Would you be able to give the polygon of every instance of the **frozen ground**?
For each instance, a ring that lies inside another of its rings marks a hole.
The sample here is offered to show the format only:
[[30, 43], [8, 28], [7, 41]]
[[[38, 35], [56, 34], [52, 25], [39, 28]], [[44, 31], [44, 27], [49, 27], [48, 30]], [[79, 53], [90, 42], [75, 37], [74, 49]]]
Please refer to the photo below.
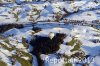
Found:
[[[73, 2], [60, 2], [52, 3], [52, 4], [49, 2], [40, 3], [36, 4], [37, 3], [30, 3], [19, 5], [13, 3], [2, 6], [0, 6], [0, 20], [1, 24], [3, 22], [18, 22], [16, 23], [21, 22], [30, 22], [45, 21], [57, 22], [57, 18], [60, 19], [61, 22], [63, 20], [59, 18], [63, 17], [61, 18], [66, 18], [70, 20], [70, 19], [75, 20], [84, 20], [89, 21], [96, 20], [100, 19], [100, 14], [99, 10], [100, 8], [100, 4], [99, 2], [95, 2], [91, 1], [90, 2], [86, 1], [77, 1]], [[68, 15], [71, 13], [73, 13], [72, 15]], [[66, 16], [62, 16], [64, 15], [66, 14]]]
[[[27, 39], [29, 42], [32, 38], [32, 36], [36, 35], [41, 36], [48, 37], [49, 33], [51, 32], [56, 33], [54, 34], [61, 32], [59, 33], [63, 33], [67, 35], [67, 37], [62, 41], [64, 41], [63, 44], [60, 45], [60, 49], [56, 52], [59, 53], [64, 54], [70, 56], [76, 52], [78, 52], [85, 51], [83, 52], [87, 55], [90, 55], [90, 57], [94, 57], [95, 59], [95, 63], [91, 63], [90, 66], [95, 66], [96, 63], [97, 65], [98, 66], [99, 66], [99, 63], [97, 62], [96, 61], [100, 60], [97, 58], [99, 58], [100, 50], [99, 52], [100, 48], [100, 44], [99, 42], [95, 43], [91, 41], [96, 39], [100, 40], [100, 36], [94, 36], [96, 35], [100, 35], [100, 31], [91, 27], [86, 26], [70, 25], [65, 25], [61, 24], [60, 27], [57, 23], [53, 24], [52, 23], [50, 24], [36, 24], [35, 27], [38, 27], [42, 29], [43, 30], [39, 32], [34, 34], [34, 35], [31, 33], [35, 31], [30, 30], [33, 28], [31, 27], [27, 27], [20, 29], [18, 29], [14, 28], [7, 31], [2, 34], [3, 36], [7, 37], [6, 40], [10, 40], [9, 43], [11, 44], [5, 43], [8, 42], [3, 40], [5, 39], [1, 39], [0, 42], [8, 47], [13, 47], [10, 45], [13, 45], [17, 48], [15, 49], [11, 52], [6, 49], [5, 50], [3, 46], [2, 45], [0, 49], [1, 51], [1, 56], [0, 56], [3, 62], [4, 60], [5, 64], [6, 62], [8, 66], [11, 66], [9, 58], [6, 56], [10, 56], [15, 55], [15, 52], [18, 52], [14, 50], [19, 49], [19, 51], [22, 47], [23, 50], [20, 50], [27, 53], [28, 52], [32, 51], [31, 45], [27, 50], [24, 46], [22, 42], [21, 44], [22, 39], [23, 37]], [[66, 43], [71, 41], [74, 36], [78, 41], [82, 42], [80, 43], [82, 44], [80, 50], [81, 48], [81, 51], [77, 50], [72, 52], [71, 51], [74, 47], [75, 46], [66, 45]], [[65, 62], [61, 62], [53, 64], [53, 60], [52, 62], [45, 62], [45, 66], [55, 66], [60, 65], [58, 66], [63, 66]], [[57, 55], [51, 54], [47, 55], [43, 54], [41, 56], [42, 59], [46, 58], [51, 59], [55, 59], [53, 58], [57, 59], [56, 56]], [[33, 66], [34, 66], [38, 65], [36, 64], [36, 60], [34, 56], [33, 61], [34, 61]], [[27, 60], [29, 58], [27, 57], [21, 57]], [[15, 65], [16, 66], [16, 64], [21, 64], [18, 62], [17, 61]], [[72, 64], [77, 66], [77, 64], [74, 63]], [[62, 58], [61, 58], [62, 60], [64, 59]], [[18, 42], [19, 42], [21, 43], [17, 43]], [[6, 54], [3, 54], [4, 53]]]
[[[99, 2], [87, 1], [74, 1], [72, 2], [58, 2], [52, 3], [48, 2], [42, 3], [28, 3], [20, 5], [15, 4], [15, 3], [2, 6], [0, 6], [0, 25], [9, 24], [9, 23], [22, 24], [24, 25], [24, 27], [19, 29], [20, 28], [13, 28], [9, 29], [8, 30], [6, 26], [5, 29], [1, 30], [3, 28], [1, 27], [0, 26], [0, 31], [2, 31], [4, 32], [0, 33], [0, 66], [2, 63], [2, 66], [38, 66], [38, 64], [36, 56], [31, 54], [30, 51], [31, 53], [34, 49], [34, 46], [31, 46], [29, 42], [33, 39], [36, 39], [35, 36], [48, 37], [50, 37], [50, 35], [53, 39], [56, 34], [57, 33], [64, 34], [67, 36], [63, 39], [63, 43], [59, 45], [60, 48], [55, 53], [47, 54], [40, 54], [41, 59], [45, 62], [44, 63], [43, 66], [100, 66], [100, 62], [99, 64], [100, 58], [100, 29], [100, 21], [98, 23], [98, 29], [95, 28], [97, 27], [90, 26], [86, 26], [70, 24], [64, 24], [63, 21], [64, 19], [73, 20], [83, 20], [87, 22], [91, 22], [95, 20], [100, 20], [100, 3]], [[73, 56], [77, 61], [66, 63], [66, 59], [70, 60], [73, 59]], [[90, 58], [88, 62], [87, 61], [83, 63], [79, 62], [78, 61], [81, 60], [86, 60], [83, 58]], [[38, 31], [38, 29], [34, 30], [32, 29], [37, 27], [41, 29], [41, 30]], [[52, 33], [52, 35], [49, 34]], [[65, 15], [64, 17], [62, 16]], [[60, 22], [62, 23], [57, 23]], [[6, 28], [7, 30], [5, 31]]]

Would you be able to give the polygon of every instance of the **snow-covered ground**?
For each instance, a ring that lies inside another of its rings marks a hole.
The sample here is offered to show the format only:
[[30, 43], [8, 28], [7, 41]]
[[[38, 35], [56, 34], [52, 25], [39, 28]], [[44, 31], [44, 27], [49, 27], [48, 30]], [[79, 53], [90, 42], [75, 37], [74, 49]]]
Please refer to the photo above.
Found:
[[[66, 17], [64, 17], [64, 18], [76, 20], [84, 20], [89, 21], [96, 20], [100, 19], [99, 14], [100, 7], [100, 3], [99, 2], [95, 2], [91, 1], [92, 2], [84, 1], [77, 1], [73, 2], [57, 2], [53, 3], [47, 2], [41, 3], [35, 4], [37, 3], [30, 3], [19, 5], [13, 3], [2, 6], [0, 6], [0, 22], [30, 22], [45, 21], [53, 21], [57, 22], [56, 21], [59, 17], [61, 17], [65, 14], [74, 13], [71, 15], [66, 15]], [[66, 12], [65, 10], [66, 8]], [[78, 11], [80, 12], [77, 12]], [[58, 15], [58, 18], [57, 17]]]
[[[85, 1], [81, 0], [83, 1], [74, 1], [70, 2], [70, 1], [61, 2], [57, 2], [51, 3], [47, 1], [47, 2], [40, 3], [42, 2], [29, 3], [18, 5], [15, 3], [8, 4], [1, 6], [0, 7], [0, 25], [4, 24], [7, 23], [16, 23], [14, 24], [20, 23], [24, 25], [24, 27], [19, 29], [17, 28], [12, 28], [0, 33], [0, 65], [2, 61], [5, 65], [6, 64], [5, 66], [26, 66], [23, 64], [27, 64], [27, 66], [38, 66], [38, 60], [34, 54], [33, 56], [30, 52], [34, 50], [34, 46], [31, 46], [30, 43], [31, 40], [37, 38], [34, 36], [49, 37], [51, 36], [51, 41], [57, 33], [64, 34], [67, 36], [63, 39], [63, 43], [59, 45], [59, 50], [56, 51], [56, 53], [50, 54], [40, 54], [41, 59], [44, 61], [44, 66], [83, 66], [87, 64], [89, 65], [87, 66], [100, 66], [100, 62], [99, 64], [100, 58], [100, 16], [100, 2], [90, 1]], [[91, 24], [93, 20], [94, 21], [99, 23], [95, 23], [99, 26], [80, 25], [76, 24], [77, 25], [71, 24], [66, 24], [64, 23], [64, 19], [71, 20], [76, 20], [88, 22]], [[34, 30], [32, 29], [36, 27], [41, 28], [41, 30], [37, 32]], [[79, 63], [78, 61], [83, 60], [83, 62], [86, 58], [90, 58], [90, 59], [83, 63]], [[74, 62], [72, 61], [68, 63], [66, 63], [67, 59], [68, 61], [72, 59], [73, 59], [73, 56], [76, 61]], [[0, 26], [0, 32], [2, 27]], [[52, 35], [49, 34], [52, 33]], [[5, 30], [7, 27], [4, 29]]]
[[[94, 35], [98, 34], [100, 35], [100, 31], [97, 30], [97, 29], [87, 26], [67, 25], [62, 24], [59, 26], [60, 25], [56, 23], [52, 24], [53, 23], [49, 24], [36, 24], [35, 27], [38, 27], [42, 29], [43, 30], [39, 32], [34, 34], [35, 35], [42, 36], [46, 37], [44, 36], [48, 37], [50, 32], [56, 33], [54, 34], [61, 32], [59, 33], [63, 33], [67, 35], [67, 37], [62, 41], [64, 41], [63, 44], [60, 45], [60, 49], [56, 52], [59, 53], [64, 54], [70, 56], [76, 52], [79, 52], [77, 51], [71, 52], [71, 49], [75, 48], [73, 47], [75, 46], [70, 46], [66, 45], [66, 41], [67, 42], [71, 41], [73, 37], [74, 37], [82, 43], [81, 50], [85, 52], [86, 55], [90, 55], [92, 57], [96, 56], [95, 60], [94, 59], [95, 63], [93, 64], [97, 64], [99, 66], [98, 62], [95, 62], [99, 59], [96, 58], [99, 57], [100, 51], [99, 52], [100, 48], [100, 44], [99, 42], [97, 43], [92, 42], [92, 40], [98, 39], [99, 40], [100, 40], [100, 36], [94, 36]], [[31, 40], [33, 35], [32, 36], [32, 32], [35, 32], [31, 30], [33, 28], [31, 27], [24, 27], [26, 28], [18, 29], [14, 28], [7, 31], [2, 34], [3, 36], [7, 37], [8, 40], [11, 40], [9, 41], [10, 45], [8, 44], [4, 42], [6, 41], [1, 40], [1, 43], [9, 47], [12, 47], [9, 45], [17, 46], [16, 47], [16, 49], [20, 49], [25, 52], [28, 52], [32, 50], [31, 46], [29, 49], [26, 49], [22, 43], [21, 42], [21, 41], [23, 37], [29, 40], [29, 41]], [[3, 60], [5, 62], [10, 66], [10, 63], [12, 62], [10, 62], [8, 57], [5, 56], [2, 52], [6, 53], [7, 56], [10, 56], [14, 54], [15, 54], [16, 51], [15, 50], [11, 52], [10, 53], [7, 49], [6, 51], [1, 45], [1, 56], [0, 56]], [[55, 66], [60, 65], [58, 66], [63, 66], [64, 64], [63, 58], [61, 58], [59, 62], [56, 63], [55, 60], [53, 64], [53, 61], [49, 62], [49, 60], [45, 60], [45, 66]], [[48, 58], [49, 59], [54, 59], [59, 60], [56, 57], [56, 55], [52, 54], [47, 55], [43, 54], [41, 56], [42, 59], [46, 58], [44, 59]], [[33, 58], [34, 62], [33, 64], [35, 66], [34, 64], [36, 64], [36, 60], [35, 57]], [[96, 65], [90, 64], [90, 66], [94, 65], [92, 66], [94, 66]], [[21, 43], [16, 43], [16, 42], [20, 42]], [[24, 58], [26, 59], [28, 58], [26, 57]], [[20, 64], [17, 62], [16, 62], [16, 63]], [[74, 62], [73, 65], [75, 65]], [[7, 59], [9, 60], [4, 60]], [[25, 57], [21, 57], [23, 58]], [[14, 65], [16, 66], [16, 64]], [[14, 36], [11, 36], [12, 35]]]

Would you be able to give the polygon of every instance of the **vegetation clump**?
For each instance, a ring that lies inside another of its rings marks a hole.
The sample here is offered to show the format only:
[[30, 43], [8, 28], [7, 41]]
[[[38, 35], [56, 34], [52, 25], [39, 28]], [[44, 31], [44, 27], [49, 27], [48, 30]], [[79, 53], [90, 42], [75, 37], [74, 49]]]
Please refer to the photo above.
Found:
[[75, 38], [71, 38], [73, 39], [67, 43], [67, 45], [71, 46], [75, 45], [74, 44], [77, 40]]
[[59, 49], [59, 46], [62, 42], [63, 44], [63, 39], [64, 39], [66, 35], [64, 34], [57, 33], [52, 40], [48, 37], [36, 36], [35, 37], [36, 39], [31, 40], [30, 44], [34, 47], [34, 48], [33, 52], [34, 50], [36, 53], [40, 53], [39, 52], [43, 54], [48, 54], [53, 53]]
[[15, 24], [11, 23], [13, 24], [6, 24], [0, 25], [0, 33], [2, 33], [10, 29], [15, 28], [20, 29], [24, 27], [23, 24]]
[[8, 65], [4, 62], [0, 60], [0, 66], [6, 66]]
[[40, 57], [39, 55], [42, 54], [50, 54], [55, 53], [58, 49], [59, 51], [59, 46], [62, 42], [63, 44], [63, 39], [67, 36], [64, 34], [56, 33], [56, 34], [51, 40], [49, 37], [35, 36], [36, 39], [31, 40], [30, 44], [34, 47], [33, 48], [32, 54], [36, 56], [37, 57], [39, 66], [43, 66], [40, 64], [43, 64], [43, 62]]
[[65, 63], [64, 66], [74, 66], [70, 63]]
[[33, 27], [32, 30], [36, 32], [36, 33], [41, 31], [42, 29], [38, 27]]

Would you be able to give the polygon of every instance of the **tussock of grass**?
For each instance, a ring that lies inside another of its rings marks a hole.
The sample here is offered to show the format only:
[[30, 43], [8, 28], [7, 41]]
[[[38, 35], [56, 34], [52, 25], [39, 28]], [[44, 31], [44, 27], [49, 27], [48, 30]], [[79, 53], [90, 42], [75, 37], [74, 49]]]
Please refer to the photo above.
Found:
[[10, 44], [8, 39], [5, 39], [4, 42], [7, 42], [5, 43]]
[[73, 37], [71, 41], [67, 43], [67, 45], [71, 46], [75, 45], [74, 44], [77, 40], [74, 38]]
[[71, 51], [71, 52], [79, 50], [81, 46], [79, 43], [76, 43], [76, 44], [72, 50]]
[[0, 66], [6, 66], [8, 65], [4, 62], [0, 60]]
[[28, 59], [31, 60], [32, 60], [32, 55], [28, 53], [21, 51], [17, 51], [20, 52], [25, 56], [30, 58]]
[[29, 46], [27, 42], [26, 38], [22, 37], [22, 42], [23, 46], [27, 48], [28, 50]]
[[21, 51], [15, 48], [10, 48], [5, 45], [1, 43], [0, 44], [4, 49], [5, 49], [9, 51], [16, 50], [17, 52], [21, 52], [23, 55], [24, 56], [29, 57], [29, 60], [32, 60], [32, 55], [23, 51]]
[[73, 37], [71, 41], [66, 44], [69, 46], [74, 46], [74, 48], [70, 50], [71, 52], [80, 50], [81, 45], [82, 43], [78, 40], [74, 38]]
[[74, 66], [70, 63], [66, 63], [66, 64], [63, 65], [65, 66]]
[[[21, 52], [24, 56], [29, 57], [30, 61], [32, 58], [31, 54], [27, 53], [23, 51], [21, 51], [15, 47], [14, 46], [10, 48], [5, 45], [1, 43], [0, 44], [1, 46], [9, 51], [16, 50], [17, 52]], [[9, 40], [7, 38], [4, 42], [8, 43], [9, 45]], [[26, 46], [25, 45], [25, 47], [26, 47]]]
[[[4, 49], [5, 49], [9, 51], [16, 50], [17, 54], [19, 51], [22, 55], [23, 56], [18, 57], [17, 55], [13, 55], [12, 57], [17, 59], [21, 64], [23, 66], [32, 66], [32, 62], [31, 64], [32, 60], [32, 55], [31, 54], [20, 50], [15, 47], [12, 47], [10, 48], [5, 45], [1, 43], [0, 44]], [[28, 57], [29, 59], [30, 60], [26, 60], [24, 59], [19, 57], [21, 57]], [[10, 41], [6, 39], [5, 42], [9, 44], [11, 43], [8, 42]], [[2, 66], [4, 66], [3, 64]], [[12, 46], [13, 45], [11, 45], [11, 46]]]
[[86, 58], [86, 56], [84, 52], [83, 51], [80, 51], [76, 52], [70, 56], [73, 58], [78, 58], [80, 60], [84, 60], [82, 59]]
[[33, 65], [29, 62], [31, 61], [26, 60], [15, 55], [12, 56], [12, 57], [17, 59], [19, 62], [20, 64], [21, 62], [21, 66], [31, 66]]
[[15, 50], [13, 49], [15, 48], [10, 48], [5, 45], [1, 43], [0, 44], [4, 49], [5, 49], [9, 51]]

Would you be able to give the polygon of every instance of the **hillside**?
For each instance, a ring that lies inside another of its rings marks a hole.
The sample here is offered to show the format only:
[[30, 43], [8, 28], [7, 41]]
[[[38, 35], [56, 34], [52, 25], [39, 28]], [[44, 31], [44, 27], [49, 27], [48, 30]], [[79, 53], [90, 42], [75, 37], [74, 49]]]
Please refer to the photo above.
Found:
[[31, 0], [27, 2], [25, 2], [21, 1], [21, 4], [13, 3], [15, 2], [9, 2], [11, 3], [2, 0], [0, 8], [0, 66], [100, 66], [100, 62], [99, 64], [100, 58], [100, 10], [100, 2], [98, 1], [88, 1], [84, 0], [78, 1], [62, 1], [54, 0], [57, 2], [51, 1], [53, 2], [45, 1], [47, 2], [41, 1], [35, 2], [31, 2]]

